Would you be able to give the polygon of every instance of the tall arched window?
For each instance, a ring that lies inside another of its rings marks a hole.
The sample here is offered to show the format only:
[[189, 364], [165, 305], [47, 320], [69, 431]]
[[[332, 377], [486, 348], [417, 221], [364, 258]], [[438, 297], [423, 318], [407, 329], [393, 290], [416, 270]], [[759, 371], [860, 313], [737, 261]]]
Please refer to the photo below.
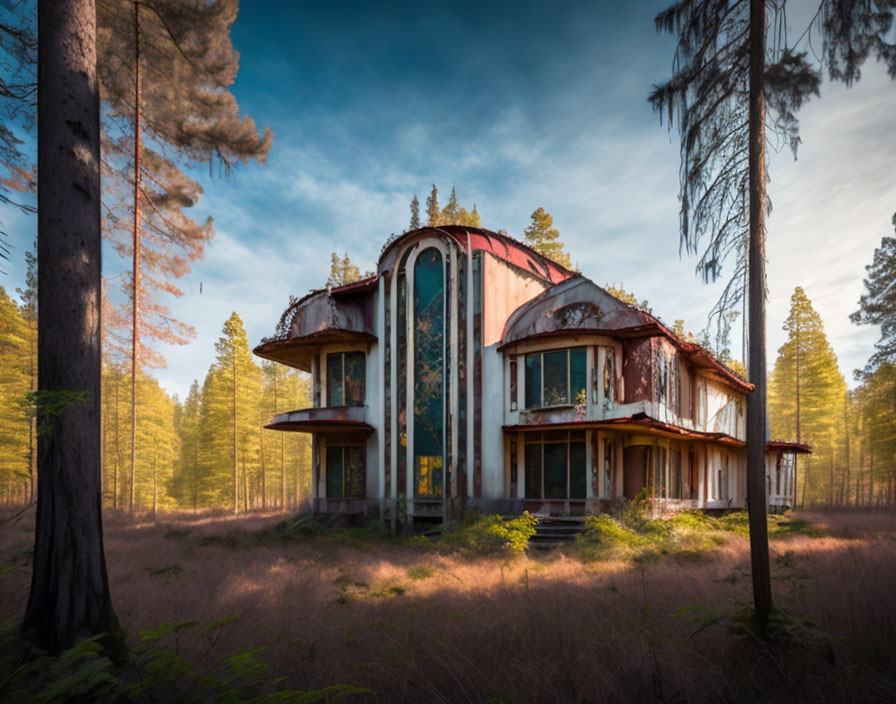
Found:
[[445, 292], [443, 259], [438, 249], [430, 247], [422, 251], [417, 258], [414, 267], [413, 310], [414, 351], [413, 422], [414, 494], [417, 498], [441, 498], [443, 494], [445, 366]]

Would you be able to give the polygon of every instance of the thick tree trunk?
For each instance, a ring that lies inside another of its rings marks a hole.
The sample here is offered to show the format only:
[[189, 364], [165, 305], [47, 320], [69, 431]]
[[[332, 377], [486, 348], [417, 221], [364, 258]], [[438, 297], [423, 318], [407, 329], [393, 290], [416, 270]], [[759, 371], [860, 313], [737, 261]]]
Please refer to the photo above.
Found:
[[99, 97], [96, 73], [95, 8], [93, 0], [40, 0], [38, 4], [38, 390], [41, 403], [69, 404], [60, 411], [39, 417], [48, 430], [38, 435], [38, 496], [32, 582], [22, 630], [53, 653], [73, 646], [79, 639], [103, 632], [112, 634], [107, 643], [119, 658], [123, 644], [112, 607], [104, 557], [100, 489], [100, 427], [101, 377], [100, 306], [101, 232], [99, 146]]
[[765, 0], [750, 0], [749, 154], [750, 235], [749, 248], [749, 373], [754, 389], [748, 396], [747, 421], [747, 472], [750, 544], [754, 600], [758, 625], [763, 630], [767, 624], [772, 606], [766, 507], [765, 456], [767, 415], [766, 410], [767, 371], [766, 367], [765, 262], [765, 210], [766, 206], [765, 149], [765, 99], [763, 86], [765, 58]]

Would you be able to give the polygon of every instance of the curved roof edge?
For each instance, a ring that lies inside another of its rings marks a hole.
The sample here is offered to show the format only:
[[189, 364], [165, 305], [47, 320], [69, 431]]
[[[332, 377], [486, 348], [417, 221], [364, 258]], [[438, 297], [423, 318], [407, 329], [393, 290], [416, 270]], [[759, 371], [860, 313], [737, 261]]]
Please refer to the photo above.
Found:
[[574, 275], [573, 272], [538, 252], [524, 243], [508, 235], [494, 232], [486, 229], [461, 225], [442, 225], [440, 226], [426, 226], [403, 233], [386, 243], [377, 262], [377, 270], [391, 269], [392, 263], [390, 255], [400, 243], [428, 232], [435, 232], [452, 239], [464, 250], [485, 251], [524, 270], [534, 274], [555, 284], [559, 283]]
[[576, 274], [546, 290], [517, 308], [509, 317], [505, 325], [499, 351], [521, 343], [542, 338], [569, 335], [602, 335], [625, 338], [664, 336], [695, 366], [711, 370], [732, 387], [744, 393], [752, 391], [754, 386], [718, 360], [713, 354], [696, 343], [681, 339], [654, 316], [646, 311], [619, 300], [585, 276]]

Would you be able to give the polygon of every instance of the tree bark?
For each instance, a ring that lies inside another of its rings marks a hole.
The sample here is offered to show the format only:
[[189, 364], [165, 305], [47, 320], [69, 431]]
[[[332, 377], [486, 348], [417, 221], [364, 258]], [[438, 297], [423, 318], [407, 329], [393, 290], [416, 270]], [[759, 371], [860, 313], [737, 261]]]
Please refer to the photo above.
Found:
[[236, 357], [236, 351], [235, 348], [231, 350], [232, 358], [232, 405], [233, 427], [232, 443], [233, 465], [234, 499], [234, 514], [239, 514], [239, 503], [237, 453], [237, 380]]
[[754, 601], [758, 627], [764, 630], [772, 608], [766, 507], [765, 452], [767, 433], [766, 397], [767, 393], [765, 289], [765, 216], [766, 202], [765, 151], [765, 99], [763, 86], [765, 62], [765, 0], [750, 0], [749, 138], [749, 186], [750, 208], [749, 269], [749, 373], [754, 389], [748, 396], [747, 413], [747, 462], [749, 525]]
[[32, 578], [23, 632], [54, 654], [71, 647], [81, 639], [106, 631], [106, 645], [117, 660], [123, 656], [123, 641], [112, 607], [103, 549], [100, 483], [101, 322], [100, 311], [101, 238], [99, 124], [99, 97], [96, 70], [95, 6], [93, 0], [40, 0], [38, 4], [38, 386], [39, 402], [69, 403], [56, 413], [40, 415], [41, 426], [47, 429], [38, 436], [38, 496]]

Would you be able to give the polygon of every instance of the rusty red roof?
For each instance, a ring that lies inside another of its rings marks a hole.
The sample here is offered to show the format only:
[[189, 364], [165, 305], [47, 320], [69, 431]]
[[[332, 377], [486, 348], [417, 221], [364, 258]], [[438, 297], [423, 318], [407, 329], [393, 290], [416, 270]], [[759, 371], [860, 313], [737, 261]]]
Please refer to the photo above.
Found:
[[808, 444], [789, 441], [777, 440], [771, 440], [766, 443], [768, 449], [772, 450], [789, 451], [798, 454], [811, 454], [811, 448]]
[[386, 245], [380, 258], [380, 268], [386, 262], [386, 269], [390, 266], [387, 255], [401, 242], [429, 231], [434, 231], [451, 238], [465, 251], [485, 251], [519, 268], [534, 274], [555, 284], [565, 280], [575, 273], [541, 254], [522, 242], [510, 236], [484, 229], [459, 225], [443, 225], [438, 227], [424, 227], [404, 233]]

